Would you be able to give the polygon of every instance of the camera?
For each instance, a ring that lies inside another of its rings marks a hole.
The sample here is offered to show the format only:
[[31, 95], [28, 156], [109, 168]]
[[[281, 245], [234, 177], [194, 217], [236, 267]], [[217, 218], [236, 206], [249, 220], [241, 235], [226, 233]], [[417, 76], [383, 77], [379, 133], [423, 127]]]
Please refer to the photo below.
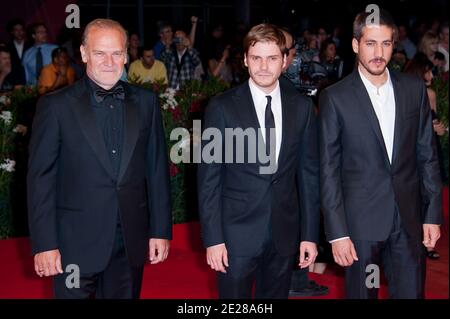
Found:
[[173, 43], [176, 44], [174, 45], [181, 44], [183, 43], [183, 39], [180, 37], [176, 37], [173, 39]]

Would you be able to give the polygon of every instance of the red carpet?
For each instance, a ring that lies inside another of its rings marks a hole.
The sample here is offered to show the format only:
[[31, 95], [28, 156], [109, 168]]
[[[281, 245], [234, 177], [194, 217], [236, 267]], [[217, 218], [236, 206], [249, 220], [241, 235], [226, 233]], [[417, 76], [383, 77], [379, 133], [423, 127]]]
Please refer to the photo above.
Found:
[[[189, 223], [174, 225], [174, 238], [168, 260], [161, 265], [146, 265], [141, 298], [180, 299], [204, 299], [217, 298], [215, 275], [206, 264], [204, 251], [201, 247], [199, 223]], [[33, 260], [30, 254], [29, 242], [27, 238], [20, 238], [0, 241], [0, 299], [19, 298], [52, 298], [52, 292], [51, 278], [42, 279], [36, 276], [33, 269]], [[426, 297], [430, 299], [448, 299], [449, 295], [448, 264], [448, 189], [445, 191], [444, 210], [445, 222], [442, 228], [443, 235], [438, 244], [437, 249], [442, 257], [438, 260], [428, 261], [427, 268], [427, 274]], [[344, 298], [342, 271], [333, 265], [324, 275], [310, 274], [310, 278], [321, 284], [329, 287], [330, 291], [328, 295], [314, 298], [319, 299], [327, 299]], [[381, 298], [387, 297], [386, 287], [381, 287]]]

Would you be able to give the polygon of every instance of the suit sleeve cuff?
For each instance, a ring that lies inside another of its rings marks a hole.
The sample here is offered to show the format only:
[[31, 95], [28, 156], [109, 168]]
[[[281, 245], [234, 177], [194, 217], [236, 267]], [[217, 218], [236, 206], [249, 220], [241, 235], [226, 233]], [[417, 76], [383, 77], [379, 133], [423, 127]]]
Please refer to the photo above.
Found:
[[351, 238], [347, 236], [346, 237], [342, 237], [329, 241], [329, 243], [332, 243], [342, 240]]

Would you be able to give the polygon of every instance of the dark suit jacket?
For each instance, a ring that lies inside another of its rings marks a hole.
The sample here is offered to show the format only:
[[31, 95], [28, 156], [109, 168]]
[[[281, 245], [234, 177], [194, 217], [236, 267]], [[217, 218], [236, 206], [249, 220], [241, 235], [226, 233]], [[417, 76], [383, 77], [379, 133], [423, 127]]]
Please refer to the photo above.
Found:
[[[291, 86], [280, 81], [282, 108], [282, 143], [278, 161], [278, 169], [274, 175], [261, 175], [258, 168], [265, 165], [257, 161], [250, 164], [247, 157], [245, 163], [225, 163], [199, 164], [198, 171], [199, 211], [202, 227], [203, 240], [206, 247], [225, 243], [229, 254], [240, 256], [256, 256], [267, 235], [270, 219], [273, 239], [278, 252], [284, 256], [295, 254], [298, 250], [300, 240], [318, 242], [319, 212], [317, 122], [312, 103], [308, 98], [302, 96]], [[247, 82], [212, 99], [206, 110], [203, 124], [205, 129], [211, 127], [218, 128], [224, 137], [224, 128], [260, 128], [248, 82]], [[246, 139], [244, 147], [246, 155], [251, 146]]]
[[[16, 48], [13, 41], [10, 41], [7, 45], [8, 49], [10, 50], [11, 58], [12, 62], [16, 62], [21, 63], [21, 58], [20, 58]], [[25, 41], [22, 54], [22, 58], [26, 50], [32, 46], [29, 42]]]
[[[26, 84], [25, 73], [22, 63], [22, 61], [18, 54], [17, 50], [13, 42], [9, 42], [7, 46], [10, 52], [11, 61], [12, 67], [12, 73], [16, 74], [15, 75], [14, 78], [16, 83], [14, 84], [21, 84], [25, 85]], [[22, 54], [22, 58], [24, 56], [23, 55], [30, 46], [29, 42], [25, 42]]]
[[15, 85], [25, 85], [25, 75], [22, 68], [21, 70], [16, 68], [12, 67], [11, 71], [5, 78], [0, 86], [0, 90], [13, 90]]
[[29, 222], [33, 254], [58, 248], [61, 252], [64, 265], [72, 263], [78, 264], [82, 272], [94, 272], [103, 270], [111, 255], [119, 212], [127, 255], [132, 266], [140, 266], [145, 262], [148, 251], [148, 238], [172, 238], [172, 229], [168, 161], [163, 128], [157, 96], [149, 91], [122, 82], [125, 91], [124, 124], [124, 139], [119, 177], [115, 178], [109, 156], [89, 98], [89, 85], [85, 77], [73, 85], [43, 97], [39, 100], [33, 126], [30, 150], [28, 181]]
[[[365, 87], [356, 69], [352, 74], [322, 92], [320, 98], [320, 138], [322, 207], [325, 218], [326, 231], [328, 240], [349, 236], [353, 239], [373, 241], [384, 241], [392, 229], [396, 208], [399, 212], [402, 224], [411, 236], [421, 236], [422, 223], [441, 224], [441, 183], [430, 109], [425, 86], [422, 81], [408, 75], [391, 72], [391, 80], [393, 84], [396, 108], [394, 140], [392, 165], [390, 164], [378, 120]], [[422, 201], [428, 202], [428, 206], [424, 216], [420, 216]], [[421, 196], [421, 185], [425, 187]]]

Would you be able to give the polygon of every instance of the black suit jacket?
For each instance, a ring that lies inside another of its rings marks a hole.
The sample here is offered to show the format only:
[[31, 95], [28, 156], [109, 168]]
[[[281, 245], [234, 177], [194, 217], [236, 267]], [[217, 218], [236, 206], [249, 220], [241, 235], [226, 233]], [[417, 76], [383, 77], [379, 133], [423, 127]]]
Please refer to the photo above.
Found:
[[[422, 223], [441, 224], [441, 183], [430, 109], [426, 91], [423, 81], [404, 74], [390, 72], [394, 90], [396, 113], [392, 164], [390, 163], [377, 117], [366, 89], [357, 70], [354, 72], [341, 81], [323, 91], [320, 97], [320, 144], [321, 166], [321, 196], [327, 236], [329, 240], [349, 236], [353, 239], [375, 241], [382, 241], [387, 238], [392, 228], [396, 209], [399, 211], [402, 223], [411, 236], [421, 236]], [[421, 211], [423, 202], [427, 202], [427, 209], [422, 217]], [[422, 185], [424, 192], [420, 194]]]
[[[13, 42], [9, 42], [7, 46], [10, 52], [11, 61], [12, 67], [12, 73], [14, 73], [15, 85], [20, 84], [25, 85], [26, 83], [24, 67], [23, 67], [21, 58], [20, 58], [16, 48]], [[23, 55], [30, 46], [29, 42], [25, 42], [24, 45], [22, 55], [23, 58]]]
[[[270, 219], [273, 239], [278, 252], [284, 256], [295, 254], [298, 250], [299, 240], [317, 242], [319, 225], [319, 210], [317, 121], [311, 100], [299, 94], [292, 86], [280, 81], [282, 108], [282, 143], [278, 160], [278, 169], [274, 175], [263, 175], [259, 173], [260, 166], [266, 166], [258, 161], [250, 164], [247, 157], [244, 163], [200, 163], [198, 170], [199, 211], [202, 227], [203, 240], [206, 247], [225, 243], [229, 254], [240, 256], [256, 256], [267, 235]], [[212, 127], [219, 129], [223, 138], [225, 128], [260, 128], [248, 82], [213, 98], [207, 108], [204, 119], [204, 129]], [[244, 146], [244, 153], [248, 155], [249, 144], [247, 139]]]
[[122, 82], [125, 92], [124, 133], [120, 173], [116, 179], [103, 137], [97, 123], [91, 103], [89, 85], [85, 77], [73, 85], [43, 97], [39, 100], [33, 126], [30, 151], [28, 182], [29, 223], [33, 254], [58, 248], [61, 252], [63, 265], [77, 263], [83, 273], [101, 271], [108, 261], [113, 247], [115, 232], [119, 212], [127, 255], [132, 266], [142, 266], [147, 256], [149, 238], [172, 238], [172, 228], [168, 161], [163, 128], [157, 96], [149, 91]]

